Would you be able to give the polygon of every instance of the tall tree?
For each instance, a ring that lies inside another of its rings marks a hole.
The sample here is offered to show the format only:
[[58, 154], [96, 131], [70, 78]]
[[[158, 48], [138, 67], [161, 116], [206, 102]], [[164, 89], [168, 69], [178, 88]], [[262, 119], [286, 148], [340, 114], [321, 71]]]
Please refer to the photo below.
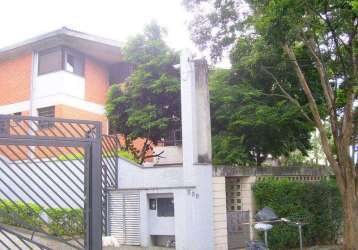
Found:
[[[214, 58], [219, 58], [223, 50], [235, 43], [238, 37], [261, 37], [267, 45], [275, 47], [285, 56], [284, 60], [290, 63], [298, 81], [298, 86], [305, 95], [305, 100], [299, 100], [285, 91], [286, 83], [275, 75], [276, 83], [282, 87], [282, 93], [292, 102], [300, 106], [307, 117], [318, 129], [323, 149], [328, 161], [334, 172], [343, 199], [344, 217], [344, 249], [358, 249], [358, 172], [354, 165], [350, 152], [350, 148], [356, 136], [357, 107], [353, 104], [357, 102], [357, 89], [358, 85], [357, 74], [357, 50], [358, 6], [357, 1], [341, 0], [248, 0], [244, 2], [239, 0], [186, 0], [186, 3], [197, 15], [193, 24], [191, 24], [194, 40], [204, 48], [210, 48]], [[317, 99], [313, 91], [314, 85], [305, 72], [305, 68], [310, 68], [318, 74], [325, 105], [323, 111], [319, 106]], [[324, 127], [324, 120], [329, 121], [334, 144], [330, 143], [328, 134]], [[305, 51], [311, 58], [306, 61], [301, 61], [299, 55], [300, 51]], [[204, 3], [206, 12], [197, 12], [201, 7], [202, 11]], [[307, 112], [302, 105], [308, 105]]]
[[[126, 149], [132, 151], [141, 164], [145, 159], [157, 155], [147, 154], [151, 151], [153, 144], [157, 143], [172, 130], [180, 126], [180, 88], [179, 71], [172, 66], [179, 63], [179, 58], [178, 53], [169, 48], [164, 41], [166, 31], [154, 22], [146, 26], [143, 33], [132, 38], [127, 42], [124, 48], [124, 54], [125, 60], [135, 65], [135, 69], [129, 78], [127, 82], [114, 84], [109, 91], [106, 106], [107, 115], [114, 131], [123, 135], [125, 139]], [[144, 142], [141, 148], [134, 147], [134, 141], [139, 138], [142, 138]]]
[[[275, 85], [270, 72], [266, 73], [262, 66], [268, 61], [275, 62], [276, 67], [275, 74], [286, 77], [286, 81], [295, 82], [296, 78], [286, 72], [291, 70], [291, 66], [283, 61], [281, 55], [264, 44], [261, 39], [241, 39], [231, 52], [231, 62], [233, 66], [231, 70], [217, 70], [210, 78], [211, 101], [214, 154], [215, 164], [255, 165], [261, 165], [269, 155], [277, 159], [280, 156], [288, 156], [292, 151], [299, 150], [305, 155], [310, 146], [309, 139], [313, 126], [306, 120], [299, 107], [283, 96], [279, 88]], [[304, 97], [294, 88], [290, 88], [289, 92], [293, 95]], [[259, 53], [263, 51], [267, 53]]]

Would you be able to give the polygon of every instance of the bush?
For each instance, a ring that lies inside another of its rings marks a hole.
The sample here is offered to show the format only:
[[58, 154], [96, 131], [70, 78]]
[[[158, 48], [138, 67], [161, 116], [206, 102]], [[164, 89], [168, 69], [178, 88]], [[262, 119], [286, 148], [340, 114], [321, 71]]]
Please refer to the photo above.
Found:
[[[68, 153], [70, 154], [63, 155], [59, 155], [58, 158], [60, 161], [75, 160], [83, 160], [84, 158], [84, 157], [83, 153], [78, 153], [72, 154], [74, 153]], [[128, 151], [124, 150], [118, 150], [117, 153], [118, 156], [126, 159], [134, 163], [138, 163], [138, 159], [135, 156], [135, 155]], [[113, 157], [113, 153], [111, 152], [104, 152], [102, 155], [102, 157], [106, 158], [107, 157]]]
[[[257, 208], [258, 210], [264, 207], [271, 207], [279, 217], [291, 219], [293, 221], [301, 221], [309, 223], [303, 227], [303, 239], [306, 246], [310, 245], [327, 244], [334, 243], [337, 239], [342, 220], [342, 207], [338, 189], [334, 182], [323, 181], [314, 183], [292, 182], [285, 179], [278, 180], [270, 179], [258, 182], [254, 185], [253, 190]], [[271, 249], [280, 250], [299, 247], [299, 239], [298, 230], [296, 226], [284, 224], [276, 224], [268, 234], [269, 245]]]
[[83, 213], [82, 209], [66, 209], [53, 208], [45, 210], [47, 214], [50, 222], [48, 226], [49, 230], [52, 235], [58, 236], [69, 235], [69, 236], [76, 235], [80, 235], [84, 233]]
[[39, 216], [41, 211], [40, 207], [32, 203], [28, 203], [26, 204], [22, 202], [13, 202], [6, 200], [0, 203], [0, 222], [2, 223], [26, 228], [37, 227], [41, 225], [41, 221]]
[[[41, 207], [32, 203], [15, 202], [15, 203], [8, 200], [2, 200], [0, 203], [0, 223], [24, 228], [32, 230], [33, 228], [42, 229], [51, 235], [58, 236], [66, 236], [83, 235], [84, 231], [84, 217], [82, 209], [56, 208], [48, 208], [43, 211]], [[42, 217], [46, 214], [48, 221]]]
[[135, 156], [135, 155], [128, 151], [123, 150], [119, 150], [118, 152], [118, 156], [119, 156], [128, 160], [134, 163], [138, 163], [138, 160]]

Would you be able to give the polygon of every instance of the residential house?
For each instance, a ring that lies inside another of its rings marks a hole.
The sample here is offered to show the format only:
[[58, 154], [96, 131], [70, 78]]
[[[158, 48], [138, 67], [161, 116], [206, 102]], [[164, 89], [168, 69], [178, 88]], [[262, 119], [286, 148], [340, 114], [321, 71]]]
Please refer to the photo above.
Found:
[[79, 119], [102, 121], [104, 133], [108, 131], [108, 124], [105, 114], [104, 107], [106, 99], [106, 93], [111, 82], [114, 78], [123, 77], [120, 70], [123, 64], [120, 43], [100, 37], [76, 31], [64, 27], [58, 30], [38, 36], [6, 48], [0, 49], [0, 114], [10, 114]]
[[[8, 114], [38, 116], [77, 119], [98, 121], [102, 122], [103, 133], [108, 134], [109, 126], [104, 107], [106, 99], [106, 94], [111, 84], [123, 82], [133, 71], [133, 66], [123, 60], [120, 42], [76, 31], [64, 27], [58, 30], [44, 34], [5, 48], [0, 49], [0, 114]], [[176, 146], [168, 145], [162, 158], [156, 160], [152, 163], [181, 163], [181, 147], [177, 145], [177, 139], [175, 139]], [[153, 149], [157, 152], [163, 151], [163, 144]], [[134, 143], [139, 149], [143, 142], [139, 139]]]

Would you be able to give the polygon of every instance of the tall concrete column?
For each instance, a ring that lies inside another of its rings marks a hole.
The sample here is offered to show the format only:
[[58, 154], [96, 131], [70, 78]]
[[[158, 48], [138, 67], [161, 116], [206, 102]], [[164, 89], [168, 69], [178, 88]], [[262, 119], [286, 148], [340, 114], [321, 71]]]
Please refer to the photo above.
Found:
[[211, 140], [210, 102], [209, 101], [208, 78], [207, 79], [208, 70], [206, 60], [202, 59], [193, 60], [190, 51], [184, 51], [181, 56], [181, 100], [182, 122], [183, 159], [186, 181], [192, 181], [192, 172], [196, 167], [197, 164], [204, 164], [211, 166], [212, 157]]
[[210, 250], [214, 248], [213, 237], [213, 205], [212, 182], [212, 166], [210, 113], [209, 94], [207, 76], [208, 71], [206, 61], [202, 59], [194, 60], [190, 52], [186, 50], [181, 54], [181, 93], [182, 125], [183, 157], [183, 176], [185, 185], [194, 187], [192, 190], [188, 190], [181, 202], [186, 202], [182, 207], [186, 214], [186, 220], [180, 224], [185, 224], [186, 230], [182, 238], [185, 239], [185, 244], [178, 246], [178, 249]]

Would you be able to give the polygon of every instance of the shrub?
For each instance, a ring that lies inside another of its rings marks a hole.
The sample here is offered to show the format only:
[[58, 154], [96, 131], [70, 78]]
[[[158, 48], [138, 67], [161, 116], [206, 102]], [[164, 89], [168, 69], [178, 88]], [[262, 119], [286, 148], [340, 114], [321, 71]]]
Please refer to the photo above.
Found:
[[[285, 179], [278, 180], [270, 179], [266, 179], [255, 184], [253, 190], [257, 208], [258, 210], [264, 207], [269, 207], [273, 209], [278, 216], [290, 219], [293, 221], [301, 221], [309, 223], [303, 227], [303, 239], [305, 245], [330, 244], [337, 240], [338, 233], [342, 220], [342, 207], [338, 189], [334, 182], [323, 181], [314, 183], [292, 182]], [[296, 226], [284, 224], [276, 224], [268, 234], [270, 249], [281, 250], [299, 247], [299, 241], [298, 230]]]
[[135, 156], [135, 155], [128, 151], [123, 150], [119, 150], [118, 152], [118, 156], [119, 156], [128, 160], [134, 163], [138, 163], [138, 160]]
[[[83, 160], [84, 158], [84, 157], [83, 153], [78, 153], [72, 154], [74, 153], [68, 153], [70, 154], [63, 155], [59, 155], [58, 158], [60, 161], [75, 160]], [[128, 151], [124, 150], [118, 150], [117, 154], [118, 156], [126, 159], [134, 163], [138, 163], [138, 160], [135, 156], [135, 155]], [[107, 153], [109, 152], [104, 152], [102, 155], [102, 157], [106, 158], [107, 157], [112, 157], [113, 152]]]
[[31, 203], [26, 204], [22, 202], [18, 201], [16, 202], [12, 202], [7, 200], [3, 200], [0, 204], [0, 222], [5, 224], [22, 227], [27, 228], [35, 227], [39, 227], [41, 224], [40, 216], [41, 208], [35, 204]]
[[[65, 236], [84, 235], [84, 215], [82, 209], [56, 208], [48, 208], [44, 210], [38, 205], [31, 203], [15, 202], [15, 203], [8, 200], [2, 200], [0, 203], [0, 223], [24, 228], [32, 230], [33, 228], [42, 229], [51, 235], [58, 236]], [[41, 218], [42, 214], [46, 214], [48, 221]]]
[[68, 236], [77, 235], [82, 235], [84, 232], [83, 213], [82, 209], [67, 209], [52, 208], [46, 210], [46, 214], [48, 215], [50, 223], [48, 225], [50, 233], [53, 235], [59, 236], [70, 235]]

